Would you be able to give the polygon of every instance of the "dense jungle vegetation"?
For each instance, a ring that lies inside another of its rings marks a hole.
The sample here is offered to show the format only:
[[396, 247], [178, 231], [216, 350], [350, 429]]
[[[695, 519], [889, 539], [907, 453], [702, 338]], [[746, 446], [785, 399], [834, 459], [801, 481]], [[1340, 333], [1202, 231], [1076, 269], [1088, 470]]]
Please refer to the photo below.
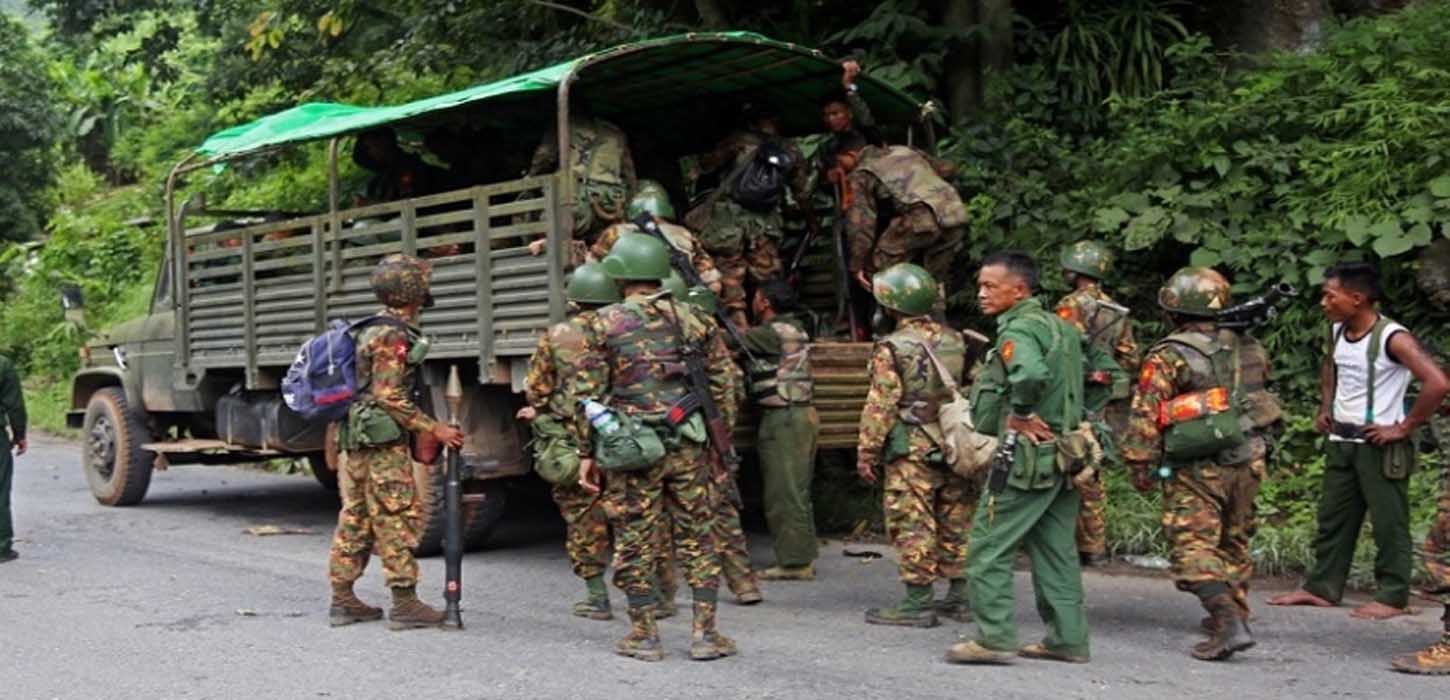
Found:
[[[1261, 498], [1260, 561], [1269, 572], [1293, 569], [1306, 561], [1323, 457], [1310, 423], [1325, 327], [1313, 290], [1326, 266], [1341, 259], [1378, 260], [1388, 284], [1388, 311], [1438, 345], [1447, 341], [1447, 311], [1415, 288], [1420, 252], [1450, 233], [1450, 52], [1444, 51], [1450, 1], [1302, 0], [1272, 3], [1165, 0], [930, 0], [746, 2], [735, 0], [482, 0], [467, 2], [420, 0], [5, 0], [0, 9], [0, 211], [0, 348], [26, 368], [32, 405], [41, 426], [61, 426], [67, 380], [86, 330], [63, 321], [57, 298], [61, 284], [79, 284], [87, 294], [87, 327], [98, 328], [145, 311], [161, 251], [161, 186], [167, 169], [211, 132], [302, 102], [394, 103], [505, 76], [638, 38], [710, 28], [747, 29], [859, 58], [869, 72], [944, 107], [944, 153], [961, 165], [957, 183], [973, 215], [963, 267], [990, 250], [1013, 246], [1038, 253], [1048, 272], [1044, 295], [1060, 294], [1054, 260], [1061, 245], [1084, 236], [1098, 236], [1122, 251], [1115, 289], [1138, 310], [1139, 336], [1148, 341], [1162, 328], [1151, 297], [1165, 276], [1186, 262], [1218, 266], [1244, 296], [1282, 279], [1307, 290], [1275, 324], [1262, 330], [1292, 415]], [[321, 149], [300, 149], [208, 174], [199, 187], [212, 203], [310, 209], [325, 201], [326, 170]], [[1110, 503], [1109, 537], [1119, 553], [1159, 551], [1156, 498], [1137, 495], [1115, 474]], [[880, 509], [847, 474], [828, 471], [820, 481], [827, 525], [842, 529]], [[1422, 536], [1440, 471], [1433, 455], [1413, 486], [1418, 538]], [[953, 300], [968, 317], [969, 288]]]

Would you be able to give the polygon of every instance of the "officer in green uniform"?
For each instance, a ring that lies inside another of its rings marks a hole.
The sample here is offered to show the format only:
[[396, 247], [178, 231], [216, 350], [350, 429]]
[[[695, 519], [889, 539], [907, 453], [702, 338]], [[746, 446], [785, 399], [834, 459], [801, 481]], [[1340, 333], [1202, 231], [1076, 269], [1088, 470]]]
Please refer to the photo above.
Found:
[[[946, 659], [958, 663], [1009, 663], [1014, 656], [1086, 663], [1090, 655], [1080, 564], [1073, 538], [1080, 500], [1067, 475], [1081, 469], [1080, 450], [1069, 447], [1084, 434], [1084, 339], [1071, 325], [1049, 312], [1031, 294], [1037, 280], [1037, 266], [1030, 256], [1016, 251], [990, 255], [979, 270], [977, 298], [984, 312], [997, 318], [998, 338], [972, 391], [973, 417], [977, 430], [1017, 442], [1001, 492], [992, 488], [975, 514], [967, 566], [971, 603], [979, 628], [976, 638], [951, 646]], [[1024, 544], [1030, 560], [1037, 608], [1049, 630], [1043, 641], [1018, 648], [1018, 635], [1014, 619], [1013, 560]]]
[[15, 456], [23, 455], [27, 449], [27, 415], [20, 382], [14, 365], [9, 358], [0, 354], [0, 563], [12, 561], [19, 557], [13, 548], [14, 534], [10, 503], [13, 474], [12, 448]]
[[754, 359], [747, 362], [749, 393], [760, 414], [757, 449], [762, 473], [765, 516], [773, 541], [775, 564], [760, 574], [765, 580], [814, 580], [818, 549], [811, 492], [819, 419], [813, 404], [813, 385], [809, 357], [810, 337], [804, 320], [798, 315], [799, 299], [794, 288], [782, 278], [771, 278], [756, 289], [751, 310], [760, 323], [745, 334], [744, 343]]

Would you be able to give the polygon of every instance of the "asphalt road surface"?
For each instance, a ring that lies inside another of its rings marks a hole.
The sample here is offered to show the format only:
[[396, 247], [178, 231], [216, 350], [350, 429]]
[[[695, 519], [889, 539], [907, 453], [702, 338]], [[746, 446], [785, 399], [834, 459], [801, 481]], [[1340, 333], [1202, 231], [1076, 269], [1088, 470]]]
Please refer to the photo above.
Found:
[[[1082, 665], [1023, 661], [1011, 667], [958, 667], [943, 662], [943, 651], [965, 630], [954, 622], [929, 630], [868, 626], [863, 621], [864, 608], [894, 601], [900, 594], [890, 557], [869, 562], [843, 556], [839, 541], [823, 546], [819, 582], [768, 584], [765, 604], [747, 609], [722, 602], [721, 628], [740, 642], [741, 656], [707, 663], [688, 661], [689, 612], [661, 624], [667, 659], [651, 664], [613, 656], [612, 643], [628, 629], [615, 591], [616, 621], [597, 622], [569, 616], [568, 607], [580, 591], [561, 550], [562, 524], [533, 501], [518, 507], [488, 549], [465, 558], [464, 631], [389, 631], [380, 623], [328, 628], [325, 563], [336, 502], [309, 478], [214, 467], [187, 467], [156, 474], [147, 500], [137, 508], [105, 508], [90, 498], [73, 444], [41, 438], [18, 462], [14, 495], [21, 560], [0, 566], [0, 700], [146, 698], [619, 698], [1097, 698], [1442, 698], [1450, 694], [1450, 680], [1407, 676], [1387, 671], [1388, 657], [1430, 642], [1439, 630], [1438, 609], [1424, 606], [1417, 616], [1385, 622], [1352, 621], [1345, 608], [1281, 610], [1259, 604], [1266, 592], [1255, 591], [1259, 646], [1227, 663], [1200, 663], [1186, 656], [1202, 613], [1192, 598], [1161, 578], [1088, 574], [1086, 584], [1093, 637], [1093, 663]], [[1026, 573], [1018, 573], [1018, 602], [1024, 642], [1041, 636]], [[442, 559], [423, 560], [423, 594], [441, 604]], [[375, 561], [358, 588], [363, 598], [381, 605], [387, 596]], [[260, 524], [311, 532], [261, 538], [242, 531]], [[756, 562], [770, 558], [764, 539], [755, 538]]]

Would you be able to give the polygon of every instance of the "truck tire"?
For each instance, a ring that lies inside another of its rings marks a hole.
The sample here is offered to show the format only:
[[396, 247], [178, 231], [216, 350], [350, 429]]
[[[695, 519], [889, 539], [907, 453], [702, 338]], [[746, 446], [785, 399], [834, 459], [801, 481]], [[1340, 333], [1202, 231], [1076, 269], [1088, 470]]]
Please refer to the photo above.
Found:
[[[430, 469], [427, 465], [415, 464], [415, 481], [418, 486], [418, 499], [421, 522], [418, 543], [414, 550], [415, 554], [421, 557], [434, 556], [442, 552], [445, 529], [445, 504], [446, 470], [440, 466]], [[497, 480], [484, 481], [480, 494], [484, 497], [482, 503], [463, 503], [463, 524], [465, 549], [479, 547], [487, 540], [503, 516], [507, 500], [507, 488]]]
[[82, 462], [89, 486], [97, 501], [107, 506], [130, 506], [142, 501], [149, 487], [155, 456], [140, 447], [152, 439], [143, 412], [129, 405], [123, 390], [118, 387], [105, 387], [92, 394], [87, 406], [83, 426]]

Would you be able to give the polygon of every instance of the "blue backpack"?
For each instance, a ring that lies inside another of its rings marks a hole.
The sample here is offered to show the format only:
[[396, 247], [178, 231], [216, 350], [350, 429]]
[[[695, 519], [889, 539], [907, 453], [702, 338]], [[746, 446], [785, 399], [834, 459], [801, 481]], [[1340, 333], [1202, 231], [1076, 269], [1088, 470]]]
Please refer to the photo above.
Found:
[[381, 316], [373, 316], [351, 324], [335, 319], [327, 331], [310, 339], [302, 345], [282, 382], [282, 396], [287, 406], [308, 421], [327, 422], [339, 421], [345, 418], [358, 390], [356, 375], [356, 333], [368, 325], [379, 323], [406, 329], [406, 325], [398, 320]]

